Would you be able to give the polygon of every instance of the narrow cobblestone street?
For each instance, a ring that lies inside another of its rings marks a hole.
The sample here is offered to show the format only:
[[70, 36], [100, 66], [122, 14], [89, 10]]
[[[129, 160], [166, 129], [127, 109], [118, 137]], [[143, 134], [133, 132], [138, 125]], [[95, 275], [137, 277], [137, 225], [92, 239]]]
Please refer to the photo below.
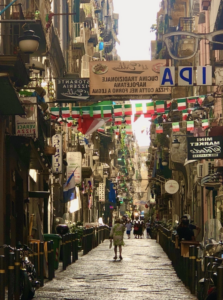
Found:
[[60, 271], [56, 272], [56, 277], [53, 281], [46, 283], [44, 287], [39, 289], [36, 293], [36, 300], [43, 300], [64, 299], [69, 300], [73, 299], [84, 300], [94, 300], [105, 299], [109, 300], [118, 299], [145, 299], [156, 300], [187, 299], [197, 299], [195, 296], [191, 295], [189, 291], [178, 278], [172, 266], [170, 261], [160, 246], [155, 240], [141, 239], [125, 239], [125, 245], [123, 248], [123, 260], [114, 262], [112, 258], [114, 255], [113, 249], [109, 249], [109, 241], [107, 240], [89, 253], [88, 255], [80, 257], [77, 262], [68, 267], [66, 271]]

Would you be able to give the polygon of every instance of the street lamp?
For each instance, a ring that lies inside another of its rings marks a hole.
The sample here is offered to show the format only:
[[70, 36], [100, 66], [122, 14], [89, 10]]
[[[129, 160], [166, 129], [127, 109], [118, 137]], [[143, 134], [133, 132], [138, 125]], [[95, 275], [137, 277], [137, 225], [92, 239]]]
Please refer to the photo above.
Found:
[[179, 143], [178, 139], [174, 139], [174, 141], [172, 143], [172, 147], [178, 149], [180, 145], [180, 141]]
[[30, 30], [26, 30], [28, 31], [24, 31], [24, 35], [19, 37], [18, 39], [19, 45], [20, 50], [25, 53], [27, 54], [31, 54], [38, 50], [39, 45], [40, 37], [34, 35], [34, 31]]

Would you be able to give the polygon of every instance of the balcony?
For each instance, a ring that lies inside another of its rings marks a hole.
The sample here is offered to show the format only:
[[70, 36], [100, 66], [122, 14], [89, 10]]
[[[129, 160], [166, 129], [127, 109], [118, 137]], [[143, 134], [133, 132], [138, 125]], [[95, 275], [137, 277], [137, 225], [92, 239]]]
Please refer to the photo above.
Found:
[[84, 23], [73, 23], [72, 30], [72, 48], [73, 50], [77, 50], [80, 54], [82, 57], [85, 53], [85, 32]]

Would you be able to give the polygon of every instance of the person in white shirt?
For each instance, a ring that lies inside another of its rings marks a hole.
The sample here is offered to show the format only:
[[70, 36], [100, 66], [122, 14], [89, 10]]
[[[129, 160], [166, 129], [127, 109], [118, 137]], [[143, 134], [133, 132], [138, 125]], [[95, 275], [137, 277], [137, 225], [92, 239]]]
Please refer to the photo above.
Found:
[[147, 221], [145, 225], [147, 233], [147, 238], [151, 238], [151, 225], [150, 221]]
[[128, 235], [128, 239], [130, 239], [131, 229], [132, 231], [132, 225], [129, 219], [126, 224], [126, 234]]

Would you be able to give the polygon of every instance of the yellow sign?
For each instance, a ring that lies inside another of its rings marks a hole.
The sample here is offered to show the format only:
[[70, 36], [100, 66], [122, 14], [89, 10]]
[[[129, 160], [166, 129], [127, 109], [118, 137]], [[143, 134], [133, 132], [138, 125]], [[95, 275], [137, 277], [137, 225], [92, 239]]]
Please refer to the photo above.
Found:
[[161, 60], [145, 61], [132, 61], [130, 62], [114, 61], [90, 62], [90, 95], [94, 96], [99, 95], [138, 95], [171, 94], [171, 88], [167, 87], [160, 87], [160, 68], [166, 66], [166, 60], [159, 59]]

